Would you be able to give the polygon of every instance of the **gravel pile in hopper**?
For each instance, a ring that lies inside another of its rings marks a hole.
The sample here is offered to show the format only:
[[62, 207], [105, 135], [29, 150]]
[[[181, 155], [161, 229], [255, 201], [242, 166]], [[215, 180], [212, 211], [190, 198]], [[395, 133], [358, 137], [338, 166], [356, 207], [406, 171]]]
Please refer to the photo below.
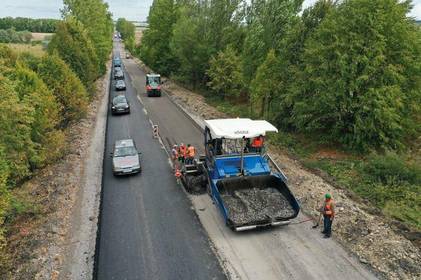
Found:
[[287, 218], [291, 216], [295, 213], [288, 200], [275, 188], [266, 188], [262, 189], [258, 188], [247, 188], [249, 189], [235, 190], [231, 195], [225, 194], [221, 196], [224, 201], [232, 221], [237, 224], [246, 224], [254, 221], [277, 218]]

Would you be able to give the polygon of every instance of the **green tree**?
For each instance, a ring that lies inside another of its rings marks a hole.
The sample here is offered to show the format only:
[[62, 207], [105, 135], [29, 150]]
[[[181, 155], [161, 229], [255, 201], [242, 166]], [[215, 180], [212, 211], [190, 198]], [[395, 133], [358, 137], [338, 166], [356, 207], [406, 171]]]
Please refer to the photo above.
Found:
[[194, 8], [189, 7], [185, 7], [180, 10], [180, 15], [174, 27], [171, 43], [171, 52], [179, 66], [177, 70], [177, 75], [186, 83], [192, 83], [194, 89], [200, 83], [205, 81], [205, 73], [208, 68], [208, 65], [210, 56], [207, 42], [204, 36], [205, 35], [203, 22], [198, 15]]
[[257, 108], [258, 115], [266, 119], [271, 119], [271, 113], [272, 103], [275, 97], [282, 89], [280, 86], [279, 67], [279, 62], [275, 54], [275, 50], [270, 50], [267, 55], [265, 61], [259, 66], [257, 70], [256, 75], [251, 84], [251, 96], [250, 100], [253, 108]]
[[131, 22], [123, 18], [119, 18], [117, 21], [116, 25], [116, 29], [121, 35], [124, 40], [125, 44], [125, 46], [130, 52], [134, 52], [135, 44], [135, 29], [136, 29], [135, 25]]
[[280, 75], [280, 89], [275, 97], [274, 104], [274, 111], [276, 114], [276, 121], [277, 125], [286, 129], [294, 129], [292, 111], [294, 98], [293, 97], [296, 92], [300, 92], [304, 85], [301, 83], [306, 83], [305, 79], [300, 78], [305, 66], [302, 60], [306, 43], [309, 37], [313, 34], [329, 12], [333, 11], [336, 7], [336, 1], [330, 0], [320, 0], [312, 6], [304, 10], [302, 15], [296, 23], [288, 31], [282, 43], [282, 51], [279, 52], [279, 68], [275, 73]]
[[48, 49], [49, 54], [57, 53], [72, 69], [87, 88], [89, 92], [93, 92], [93, 83], [99, 75], [99, 65], [95, 50], [91, 41], [82, 24], [74, 18], [69, 17], [57, 25], [57, 31], [49, 44]]
[[244, 29], [242, 28], [242, 24], [245, 14], [245, 1], [241, 0], [232, 0], [228, 1], [224, 0], [214, 0], [201, 3], [200, 9], [200, 13], [204, 15], [200, 17], [200, 19], [206, 27], [205, 30], [205, 37], [208, 43], [210, 57], [225, 49], [228, 45], [234, 46], [237, 51], [241, 50], [244, 39]]
[[15, 83], [15, 88], [21, 103], [32, 108], [31, 140], [34, 145], [33, 152], [29, 158], [29, 161], [32, 169], [38, 168], [55, 159], [60, 153], [64, 143], [64, 136], [61, 131], [56, 130], [59, 120], [59, 107], [53, 94], [47, 87], [44, 82], [40, 79], [36, 73], [24, 66], [17, 64], [14, 72], [11, 76]]
[[420, 97], [420, 33], [413, 20], [406, 17], [410, 9], [410, 3], [393, 0], [377, 1], [363, 0], [354, 0], [345, 2], [328, 14], [306, 44], [303, 59], [305, 67], [301, 76], [303, 88], [294, 96], [293, 118], [298, 130], [323, 133], [325, 138], [332, 141], [338, 141], [354, 149], [366, 150], [372, 147], [399, 148], [402, 144], [402, 140], [409, 128], [414, 127], [415, 113], [419, 111]]
[[34, 121], [33, 116], [33, 109], [26, 104], [21, 103], [18, 95], [14, 88], [12, 81], [5, 77], [0, 72], [0, 142], [4, 150], [5, 159], [7, 160], [10, 172], [10, 176], [9, 180], [14, 181], [20, 180], [30, 174], [29, 157], [34, 154], [34, 145], [31, 139], [31, 126]]
[[239, 57], [231, 46], [229, 46], [223, 51], [219, 52], [216, 56], [211, 59], [209, 69], [207, 70], [207, 74], [210, 78], [210, 82], [208, 82], [208, 86], [219, 95], [225, 98], [238, 96], [243, 88], [243, 76], [241, 70], [241, 62]]
[[142, 42], [140, 50], [140, 54], [143, 61], [154, 69], [164, 74], [169, 74], [174, 68], [174, 58], [172, 55], [170, 48], [170, 44], [173, 34], [173, 26], [176, 21], [177, 9], [174, 0], [154, 0], [150, 9], [148, 18], [149, 28], [145, 30], [142, 38]]
[[303, 0], [258, 0], [252, 2], [247, 19], [248, 23], [244, 45], [243, 60], [245, 78], [246, 82], [250, 82], [253, 78], [257, 69], [264, 61], [269, 50], [272, 49], [277, 52], [281, 50], [282, 42], [285, 38], [288, 31], [298, 21], [298, 12], [300, 11]]
[[80, 80], [64, 61], [56, 55], [46, 55], [41, 60], [37, 67], [37, 72], [38, 74], [53, 93], [56, 99], [60, 104], [61, 127], [65, 127], [70, 122], [82, 118], [86, 113], [89, 100], [89, 96]]
[[105, 64], [108, 58], [112, 48], [112, 37], [114, 26], [111, 14], [108, 9], [108, 4], [101, 0], [64, 0], [64, 6], [63, 13], [66, 17], [70, 16], [74, 17], [83, 24], [87, 31], [87, 33], [92, 42], [98, 58], [97, 65], [99, 65], [100, 73], [105, 73]]

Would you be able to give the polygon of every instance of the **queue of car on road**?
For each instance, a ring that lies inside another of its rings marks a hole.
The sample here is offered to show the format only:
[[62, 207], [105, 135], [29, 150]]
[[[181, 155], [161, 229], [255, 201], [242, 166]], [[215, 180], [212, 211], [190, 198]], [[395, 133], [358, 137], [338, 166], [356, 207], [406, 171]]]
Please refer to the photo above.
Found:
[[[112, 159], [112, 169], [114, 176], [135, 174], [141, 172], [141, 164], [140, 157], [141, 153], [139, 152], [133, 139], [122, 139], [115, 142], [113, 148], [113, 152], [111, 153]], [[118, 94], [112, 98], [111, 105], [111, 111], [112, 115], [121, 114], [130, 114], [130, 104], [125, 94], [126, 86], [124, 79], [124, 74], [120, 57], [114, 57], [113, 62], [113, 66], [114, 86], [115, 90]]]

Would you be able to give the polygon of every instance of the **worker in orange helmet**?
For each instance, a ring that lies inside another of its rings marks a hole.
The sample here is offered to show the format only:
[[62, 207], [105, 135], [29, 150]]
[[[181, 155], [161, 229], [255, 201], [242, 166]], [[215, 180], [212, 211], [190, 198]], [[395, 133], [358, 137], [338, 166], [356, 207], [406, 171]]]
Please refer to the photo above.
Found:
[[187, 146], [187, 155], [186, 164], [193, 164], [196, 152], [195, 147], [189, 144]]
[[332, 225], [335, 215], [335, 209], [334, 202], [331, 195], [329, 193], [325, 194], [325, 198], [324, 205], [322, 211], [323, 214], [324, 228], [322, 232], [324, 234], [324, 238], [330, 238], [331, 236], [332, 229]]

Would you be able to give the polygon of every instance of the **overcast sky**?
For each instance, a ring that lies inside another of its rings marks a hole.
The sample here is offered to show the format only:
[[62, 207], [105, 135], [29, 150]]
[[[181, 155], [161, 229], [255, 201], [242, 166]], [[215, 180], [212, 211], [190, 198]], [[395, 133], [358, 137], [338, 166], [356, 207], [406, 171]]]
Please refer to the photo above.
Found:
[[[62, 0], [1, 0], [0, 17], [10, 16], [15, 17], [19, 16], [23, 17], [42, 18], [60, 18], [60, 13], [59, 11], [62, 6]], [[115, 19], [120, 17], [124, 17], [130, 20], [142, 21], [146, 20], [150, 6], [153, 0], [105, 0], [109, 3], [110, 9]], [[413, 0], [414, 8], [410, 14], [412, 16], [420, 20], [421, 20], [421, 0]], [[304, 0], [304, 7], [308, 7], [318, 0]]]

